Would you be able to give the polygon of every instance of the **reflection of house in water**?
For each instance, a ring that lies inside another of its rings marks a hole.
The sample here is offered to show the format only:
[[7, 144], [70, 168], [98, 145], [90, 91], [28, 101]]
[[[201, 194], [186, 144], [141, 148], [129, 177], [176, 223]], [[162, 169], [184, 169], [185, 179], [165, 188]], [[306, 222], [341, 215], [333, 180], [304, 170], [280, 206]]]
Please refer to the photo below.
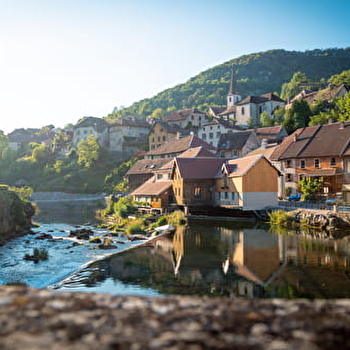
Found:
[[231, 257], [231, 263], [235, 266], [237, 274], [246, 278], [246, 281], [238, 281], [238, 294], [241, 296], [254, 297], [259, 288], [255, 285], [264, 287], [268, 285], [281, 270], [281, 266], [279, 244], [278, 237], [275, 235], [267, 233], [266, 231], [257, 229], [251, 230], [244, 230], [238, 233], [238, 242]]

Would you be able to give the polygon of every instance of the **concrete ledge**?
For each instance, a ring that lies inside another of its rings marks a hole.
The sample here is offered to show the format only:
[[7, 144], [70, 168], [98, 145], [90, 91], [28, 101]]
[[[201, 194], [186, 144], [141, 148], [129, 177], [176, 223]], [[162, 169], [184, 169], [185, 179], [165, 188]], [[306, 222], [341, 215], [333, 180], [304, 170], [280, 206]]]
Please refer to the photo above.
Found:
[[350, 347], [350, 300], [320, 301], [313, 302], [304, 300], [293, 301], [277, 300], [238, 300], [180, 297], [154, 298], [59, 292], [29, 289], [24, 287], [2, 287], [0, 289], [0, 346], [1, 350], [16, 349], [134, 349], [246, 349], [297, 350], [313, 349], [346, 349]]

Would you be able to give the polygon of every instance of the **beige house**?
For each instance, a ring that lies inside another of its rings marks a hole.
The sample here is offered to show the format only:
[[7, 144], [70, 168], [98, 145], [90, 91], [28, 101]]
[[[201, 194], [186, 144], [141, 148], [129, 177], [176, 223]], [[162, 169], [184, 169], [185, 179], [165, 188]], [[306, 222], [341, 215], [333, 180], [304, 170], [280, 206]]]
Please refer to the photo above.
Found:
[[188, 128], [188, 129], [201, 127], [203, 124], [208, 122], [208, 119], [205, 113], [195, 108], [192, 108], [188, 109], [174, 112], [169, 115], [165, 116], [162, 120], [170, 124], [175, 124], [181, 127], [182, 128]]

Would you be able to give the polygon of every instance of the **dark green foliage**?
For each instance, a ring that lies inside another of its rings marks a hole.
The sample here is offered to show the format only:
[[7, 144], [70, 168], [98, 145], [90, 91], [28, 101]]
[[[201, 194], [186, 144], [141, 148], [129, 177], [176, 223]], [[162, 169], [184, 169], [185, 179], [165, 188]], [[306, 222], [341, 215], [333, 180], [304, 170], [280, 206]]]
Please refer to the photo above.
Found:
[[116, 217], [125, 218], [129, 216], [129, 215], [133, 214], [138, 211], [137, 210], [136, 206], [132, 203], [132, 201], [131, 197], [121, 197], [114, 205], [114, 213], [118, 216]]
[[35, 262], [47, 260], [49, 256], [48, 253], [47, 249], [43, 248], [33, 248], [33, 255], [27, 254], [26, 253], [23, 259], [26, 260], [30, 260]]
[[156, 223], [156, 226], [162, 226], [167, 224], [167, 218], [164, 216], [160, 216], [162, 217], [159, 217]]
[[292, 107], [286, 111], [284, 118], [285, 118], [283, 123], [288, 133], [293, 133], [296, 129], [301, 128], [308, 126], [310, 119], [311, 115], [311, 111], [308, 103], [304, 100], [296, 100], [292, 103]]
[[237, 72], [238, 87], [242, 96], [253, 95], [258, 95], [269, 92], [280, 91], [283, 84], [289, 82], [295, 72], [302, 71], [309, 81], [318, 82], [323, 78], [328, 79], [333, 75], [349, 68], [350, 54], [350, 48], [340, 49], [314, 50], [305, 52], [278, 50], [273, 50], [242, 56], [207, 70], [190, 79], [185, 83], [166, 90], [151, 98], [145, 99], [135, 103], [129, 107], [119, 111], [119, 115], [141, 114], [147, 116], [152, 114], [155, 109], [160, 108], [164, 111], [171, 109], [177, 110], [195, 107], [203, 109], [209, 106], [219, 106], [226, 105], [226, 98], [228, 91], [231, 71], [234, 66]]

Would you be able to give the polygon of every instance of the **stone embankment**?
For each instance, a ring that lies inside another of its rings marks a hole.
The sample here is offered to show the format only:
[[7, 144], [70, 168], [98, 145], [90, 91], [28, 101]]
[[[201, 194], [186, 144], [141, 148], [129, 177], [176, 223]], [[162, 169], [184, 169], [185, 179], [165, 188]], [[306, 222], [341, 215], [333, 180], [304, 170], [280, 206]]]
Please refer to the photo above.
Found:
[[55, 292], [47, 290], [32, 290], [25, 287], [2, 287], [0, 289], [0, 346], [1, 350], [24, 349], [31, 350], [64, 349], [69, 350], [100, 349], [140, 350], [149, 349], [242, 349], [296, 350], [345, 349], [350, 348], [350, 300], [316, 301], [299, 300], [295, 301], [277, 300], [241, 300], [180, 297], [154, 298], [61, 292]]
[[34, 202], [47, 202], [68, 201], [66, 202], [75, 201], [90, 201], [104, 199], [106, 195], [102, 193], [103, 194], [77, 194], [73, 193], [55, 192], [34, 192], [32, 195], [31, 200]]
[[313, 210], [299, 209], [288, 213], [293, 220], [299, 223], [307, 224], [309, 226], [321, 228], [325, 230], [330, 231], [337, 229], [350, 230], [350, 213], [341, 213], [332, 211], [324, 210]]

